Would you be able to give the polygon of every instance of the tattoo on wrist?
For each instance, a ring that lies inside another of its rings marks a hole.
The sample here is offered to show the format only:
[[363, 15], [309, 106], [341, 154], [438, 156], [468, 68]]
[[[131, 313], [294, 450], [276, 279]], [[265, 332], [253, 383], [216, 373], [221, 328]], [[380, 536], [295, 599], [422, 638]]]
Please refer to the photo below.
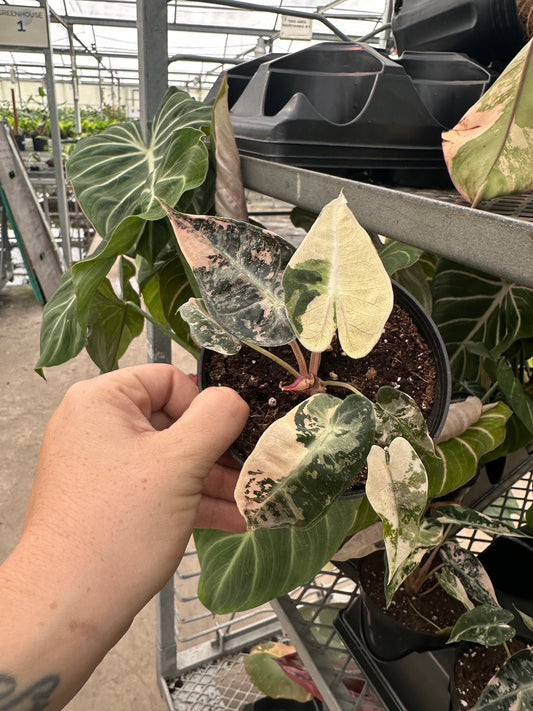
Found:
[[13, 676], [0, 673], [0, 711], [43, 711], [49, 704], [51, 695], [58, 685], [60, 679], [58, 675], [49, 675], [42, 678], [26, 688], [18, 690], [16, 680]]

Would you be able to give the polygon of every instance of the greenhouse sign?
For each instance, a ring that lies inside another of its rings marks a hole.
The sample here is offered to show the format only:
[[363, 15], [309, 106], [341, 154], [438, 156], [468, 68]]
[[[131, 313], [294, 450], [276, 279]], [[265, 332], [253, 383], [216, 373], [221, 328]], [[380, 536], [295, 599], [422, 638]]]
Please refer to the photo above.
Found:
[[0, 5], [0, 47], [5, 46], [24, 48], [47, 48], [49, 44], [48, 37], [46, 12], [44, 8], [37, 8], [29, 6], [5, 5]]

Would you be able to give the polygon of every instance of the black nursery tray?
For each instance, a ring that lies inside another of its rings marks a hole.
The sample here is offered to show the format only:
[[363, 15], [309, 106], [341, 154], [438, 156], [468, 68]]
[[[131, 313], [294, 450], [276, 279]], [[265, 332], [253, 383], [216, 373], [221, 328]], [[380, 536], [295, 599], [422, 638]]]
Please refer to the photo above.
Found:
[[425, 708], [434, 711], [449, 711], [451, 701], [449, 689], [450, 676], [455, 658], [455, 647], [434, 652], [412, 653], [398, 660], [383, 662], [374, 657], [367, 648], [362, 636], [361, 619], [361, 600], [357, 596], [348, 608], [340, 612], [334, 624], [337, 631], [360, 668], [365, 674], [388, 711], [420, 711]]

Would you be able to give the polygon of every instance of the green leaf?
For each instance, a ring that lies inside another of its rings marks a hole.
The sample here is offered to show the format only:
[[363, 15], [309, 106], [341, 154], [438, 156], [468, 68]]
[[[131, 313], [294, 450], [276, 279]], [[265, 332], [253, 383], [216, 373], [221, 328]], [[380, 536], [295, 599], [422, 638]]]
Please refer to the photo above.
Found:
[[235, 498], [238, 508], [246, 519], [249, 528], [288, 526], [305, 526], [316, 519], [354, 482], [364, 463], [374, 437], [374, 417], [372, 403], [362, 395], [352, 394], [343, 400], [327, 394], [316, 394], [299, 404], [283, 417], [271, 424], [259, 439], [253, 452], [244, 463], [235, 490]]
[[517, 55], [483, 96], [467, 112], [453, 129], [443, 133], [443, 152], [451, 178], [459, 192], [475, 207], [480, 201], [497, 197], [533, 189], [533, 175], [530, 168], [533, 158], [533, 42], [532, 39]]
[[189, 326], [192, 337], [197, 344], [201, 347], [207, 348], [226, 355], [234, 355], [241, 349], [241, 342], [233, 336], [216, 321], [206, 309], [202, 301], [191, 297], [187, 302], [179, 307], [179, 313]]
[[506, 423], [510, 415], [510, 410], [505, 404], [500, 402], [490, 409], [484, 412], [479, 419], [458, 437], [443, 442], [437, 445], [436, 450], [437, 457], [426, 456], [424, 460], [429, 482], [429, 499], [438, 498], [459, 488], [472, 479], [477, 470], [479, 460], [503, 441], [505, 437]]
[[393, 294], [390, 279], [369, 236], [353, 216], [342, 194], [324, 207], [315, 223], [290, 260], [283, 277], [283, 284], [288, 315], [299, 339], [309, 351], [323, 352], [330, 344], [336, 329], [343, 349], [351, 358], [359, 358], [367, 354], [379, 339], [393, 306]]
[[437, 507], [435, 514], [436, 519], [444, 523], [451, 523], [459, 526], [481, 530], [493, 536], [502, 535], [520, 537], [528, 537], [528, 534], [503, 521], [492, 518], [480, 512], [462, 506], [457, 504], [449, 504]]
[[208, 529], [196, 530], [194, 534], [201, 571], [198, 587], [198, 596], [202, 602], [214, 615], [251, 609], [286, 594], [295, 588], [310, 581], [331, 558], [342, 543], [353, 523], [358, 504], [358, 500], [337, 500], [325, 514], [313, 524], [303, 527], [263, 528], [241, 533], [234, 533]]
[[519, 614], [522, 620], [525, 625], [529, 630], [533, 631], [533, 617], [520, 610], [515, 606], [515, 608]]
[[368, 457], [368, 471], [366, 489], [367, 498], [383, 523], [383, 532], [388, 564], [388, 583], [418, 545], [420, 528], [423, 515], [427, 505], [427, 476], [423, 465], [412, 446], [404, 438], [398, 437], [392, 441], [386, 451], [374, 444]]
[[504, 359], [500, 359], [497, 366], [497, 372], [498, 386], [503, 393], [514, 413], [533, 436], [533, 399], [529, 394], [525, 392], [522, 384], [514, 374], [513, 369]]
[[106, 372], [117, 368], [119, 360], [125, 352], [131, 341], [143, 331], [144, 319], [141, 314], [116, 296], [110, 283], [107, 278], [99, 288], [93, 301], [93, 309], [89, 318], [89, 333], [87, 343], [87, 351], [92, 359], [101, 370]]
[[152, 268], [161, 256], [162, 251], [169, 248], [175, 244], [173, 232], [166, 217], [159, 220], [153, 220], [145, 223], [145, 226], [141, 236], [136, 245], [136, 253], [144, 258]]
[[388, 238], [385, 243], [379, 250], [379, 255], [388, 274], [392, 275], [399, 270], [402, 270], [415, 264], [423, 253], [423, 250]]
[[533, 651], [529, 649], [524, 649], [513, 656], [504, 663], [490, 681], [480, 695], [476, 703], [470, 711], [530, 711], [533, 707]]
[[252, 682], [262, 693], [271, 698], [291, 699], [302, 703], [308, 701], [312, 698], [312, 694], [288, 677], [275, 659], [296, 653], [295, 647], [280, 643], [268, 642], [254, 647], [249, 655], [245, 656], [244, 663], [246, 671]]
[[86, 340], [86, 329], [82, 328], [78, 320], [76, 298], [71, 271], [67, 271], [62, 275], [58, 288], [44, 307], [40, 336], [40, 356], [35, 368], [38, 372], [42, 368], [61, 364], [76, 356], [84, 347]]
[[161, 302], [167, 322], [172, 330], [189, 351], [193, 344], [188, 326], [183, 320], [179, 311], [181, 305], [187, 302], [193, 295], [193, 289], [186, 270], [179, 255], [175, 255], [164, 261], [157, 273]]
[[216, 176], [215, 211], [219, 217], [228, 217], [247, 222], [248, 216], [240, 163], [240, 159], [229, 114], [228, 101], [228, 84], [227, 77], [225, 74], [214, 105], [213, 118], [215, 145]]
[[473, 609], [474, 605], [470, 600], [461, 579], [449, 568], [445, 567], [436, 571], [435, 575], [441, 586], [450, 596], [462, 603], [467, 610]]
[[144, 143], [139, 122], [133, 121], [113, 125], [98, 135], [82, 138], [71, 153], [67, 163], [67, 173], [84, 212], [104, 239], [111, 235], [124, 218], [135, 215], [148, 219], [159, 219], [165, 214], [157, 198], [171, 205], [175, 204], [184, 192], [202, 184], [208, 167], [208, 153], [204, 141], [204, 133], [198, 128], [210, 124], [212, 107], [197, 102], [179, 89], [169, 89], [153, 121], [149, 145]]
[[513, 613], [500, 607], [485, 605], [480, 605], [464, 613], [458, 620], [451, 631], [448, 643], [463, 641], [473, 642], [487, 646], [495, 646], [510, 640], [515, 636], [516, 632], [508, 623], [513, 619]]
[[399, 284], [409, 291], [419, 302], [427, 313], [431, 314], [433, 306], [433, 301], [431, 291], [430, 281], [427, 276], [423, 265], [419, 261], [408, 268], [403, 269], [393, 275], [393, 279]]
[[400, 436], [407, 440], [419, 455], [435, 452], [433, 441], [429, 434], [425, 420], [415, 401], [408, 395], [392, 387], [384, 386], [377, 391], [375, 408], [376, 422], [376, 443], [383, 447], [388, 446], [396, 436]]
[[454, 573], [461, 581], [469, 597], [482, 604], [497, 606], [499, 605], [494, 588], [490, 579], [483, 566], [476, 555], [462, 548], [456, 542], [450, 541], [441, 547], [440, 552], [442, 557], [446, 564], [448, 569], [452, 569]]
[[181, 250], [192, 271], [207, 309], [220, 324], [241, 341], [246, 341], [263, 346], [283, 345], [294, 339], [294, 334], [286, 313], [281, 282], [285, 267], [293, 251], [291, 245], [273, 233], [250, 224], [228, 219], [223, 220], [213, 217], [194, 217], [167, 210]]
[[470, 351], [469, 342], [480, 342], [490, 351], [502, 353], [516, 341], [533, 336], [533, 289], [514, 284], [446, 260], [439, 260], [432, 286], [434, 305], [432, 315], [446, 344], [453, 376], [456, 381], [480, 381], [482, 373], [480, 357]]

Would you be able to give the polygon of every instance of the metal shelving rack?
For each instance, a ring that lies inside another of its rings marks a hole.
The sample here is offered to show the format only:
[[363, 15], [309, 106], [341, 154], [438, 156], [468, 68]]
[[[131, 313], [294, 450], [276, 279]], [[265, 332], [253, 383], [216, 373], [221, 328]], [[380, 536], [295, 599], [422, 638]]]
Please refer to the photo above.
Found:
[[[265, 639], [287, 637], [296, 648], [330, 711], [345, 711], [359, 707], [342, 680], [349, 678], [358, 680], [364, 708], [388, 711], [387, 705], [376, 693], [335, 632], [333, 620], [339, 608], [347, 606], [357, 593], [356, 585], [331, 566], [302, 589], [271, 603], [275, 615], [269, 615], [265, 608], [223, 621], [212, 620], [200, 645], [179, 651], [188, 618], [173, 614], [179, 607], [175, 591], [183, 591], [184, 579], [180, 572], [171, 584], [172, 590], [162, 594], [160, 626], [159, 672], [162, 689], [171, 710], [210, 711], [216, 709], [237, 710], [260, 695], [247, 680], [241, 656], [254, 644]], [[513, 196], [492, 201], [473, 211], [452, 191], [421, 191], [383, 187], [245, 157], [242, 161], [244, 183], [250, 190], [316, 212], [342, 190], [364, 228], [533, 288], [533, 194]], [[469, 493], [468, 504], [481, 508], [491, 507], [491, 513], [518, 526], [524, 522], [525, 512], [533, 502], [533, 454], [527, 452], [520, 463], [507, 471], [495, 487], [482, 476]], [[488, 544], [488, 539], [464, 532], [464, 546], [480, 548]]]

